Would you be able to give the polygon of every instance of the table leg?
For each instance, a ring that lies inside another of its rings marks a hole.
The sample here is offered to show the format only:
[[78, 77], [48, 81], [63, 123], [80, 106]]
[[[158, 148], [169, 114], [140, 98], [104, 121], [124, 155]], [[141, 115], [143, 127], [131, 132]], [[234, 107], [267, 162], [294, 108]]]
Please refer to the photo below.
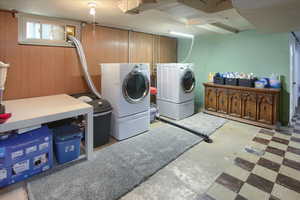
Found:
[[92, 112], [85, 115], [86, 126], [85, 124], [85, 143], [87, 159], [90, 160], [94, 159], [93, 158], [93, 114]]

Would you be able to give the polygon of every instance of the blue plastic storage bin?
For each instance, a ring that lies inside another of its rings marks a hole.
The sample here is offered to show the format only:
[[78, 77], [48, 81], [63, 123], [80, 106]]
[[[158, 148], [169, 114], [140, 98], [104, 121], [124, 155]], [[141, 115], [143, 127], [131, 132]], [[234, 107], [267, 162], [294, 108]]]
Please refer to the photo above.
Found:
[[74, 125], [65, 125], [53, 129], [54, 135], [54, 147], [56, 158], [58, 163], [61, 164], [77, 159], [80, 155], [80, 144], [82, 136], [82, 132], [80, 128], [78, 126]]

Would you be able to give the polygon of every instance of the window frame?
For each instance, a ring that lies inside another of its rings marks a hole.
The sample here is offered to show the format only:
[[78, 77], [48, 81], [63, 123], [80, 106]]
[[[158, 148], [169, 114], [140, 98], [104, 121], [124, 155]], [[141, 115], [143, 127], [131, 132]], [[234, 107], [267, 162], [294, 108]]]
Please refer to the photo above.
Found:
[[[65, 20], [57, 18], [46, 17], [34, 15], [22, 14], [18, 14], [18, 44], [31, 45], [53, 46], [72, 47], [74, 47], [73, 43], [67, 42], [66, 39], [66, 27], [69, 26], [74, 26], [75, 28], [75, 38], [80, 39], [81, 26], [81, 22], [75, 21]], [[41, 25], [40, 30], [42, 31], [42, 24], [51, 24], [64, 27], [64, 40], [52, 40], [42, 39], [42, 32], [40, 34], [41, 38], [39, 39], [27, 39], [26, 37], [26, 33], [27, 29], [26, 24], [27, 22], [31, 22], [40, 23]]]

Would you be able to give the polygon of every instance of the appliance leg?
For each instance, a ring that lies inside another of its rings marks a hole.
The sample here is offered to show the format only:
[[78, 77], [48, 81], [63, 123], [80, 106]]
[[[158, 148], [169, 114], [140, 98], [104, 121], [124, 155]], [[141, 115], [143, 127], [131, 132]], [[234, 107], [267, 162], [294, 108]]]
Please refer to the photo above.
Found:
[[213, 140], [208, 136], [202, 133], [196, 131], [187, 127], [180, 125], [169, 120], [161, 118], [157, 116], [156, 115], [156, 119], [162, 122], [172, 125], [185, 130], [190, 132], [198, 136], [203, 138], [206, 143], [213, 143]]
[[85, 114], [85, 122], [86, 120], [85, 127], [85, 146], [87, 158], [87, 160], [92, 160], [94, 156], [93, 151], [93, 113], [92, 112]]

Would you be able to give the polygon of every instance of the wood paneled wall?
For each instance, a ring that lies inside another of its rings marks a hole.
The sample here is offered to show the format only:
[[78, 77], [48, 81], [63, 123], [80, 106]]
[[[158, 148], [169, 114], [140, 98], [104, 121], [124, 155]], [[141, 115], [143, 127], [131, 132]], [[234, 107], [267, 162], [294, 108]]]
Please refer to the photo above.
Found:
[[129, 62], [143, 62], [150, 63], [151, 67], [152, 74], [156, 73], [155, 66], [156, 63], [172, 63], [177, 62], [177, 39], [168, 37], [137, 32], [130, 32], [129, 36], [130, 38], [130, 57]]
[[128, 31], [98, 26], [86, 25], [82, 30], [82, 43], [87, 61], [90, 73], [94, 82], [94, 83], [98, 90], [100, 90], [101, 77], [100, 74], [100, 63], [128, 63], [128, 57], [129, 53], [128, 48], [128, 35], [129, 35]]
[[159, 36], [159, 52], [158, 56], [159, 56], [158, 62], [163, 63], [172, 63], [177, 62], [177, 39], [171, 38], [169, 37]]
[[[11, 13], [0, 11], [0, 61], [10, 63], [11, 67], [8, 72], [8, 76], [6, 84], [5, 99], [13, 99], [49, 95], [63, 93], [69, 94], [83, 92], [87, 91], [88, 89], [82, 75], [80, 63], [75, 48], [65, 47], [38, 46], [30, 45], [19, 45], [17, 41], [18, 35], [18, 31], [17, 18], [14, 18]], [[86, 25], [82, 30], [82, 42], [85, 52], [90, 72], [96, 87], [100, 90], [100, 63], [131, 62], [138, 62], [151, 63], [152, 69], [154, 69], [154, 63], [165, 62], [177, 62], [177, 39], [149, 34], [117, 29], [98, 26]]]

